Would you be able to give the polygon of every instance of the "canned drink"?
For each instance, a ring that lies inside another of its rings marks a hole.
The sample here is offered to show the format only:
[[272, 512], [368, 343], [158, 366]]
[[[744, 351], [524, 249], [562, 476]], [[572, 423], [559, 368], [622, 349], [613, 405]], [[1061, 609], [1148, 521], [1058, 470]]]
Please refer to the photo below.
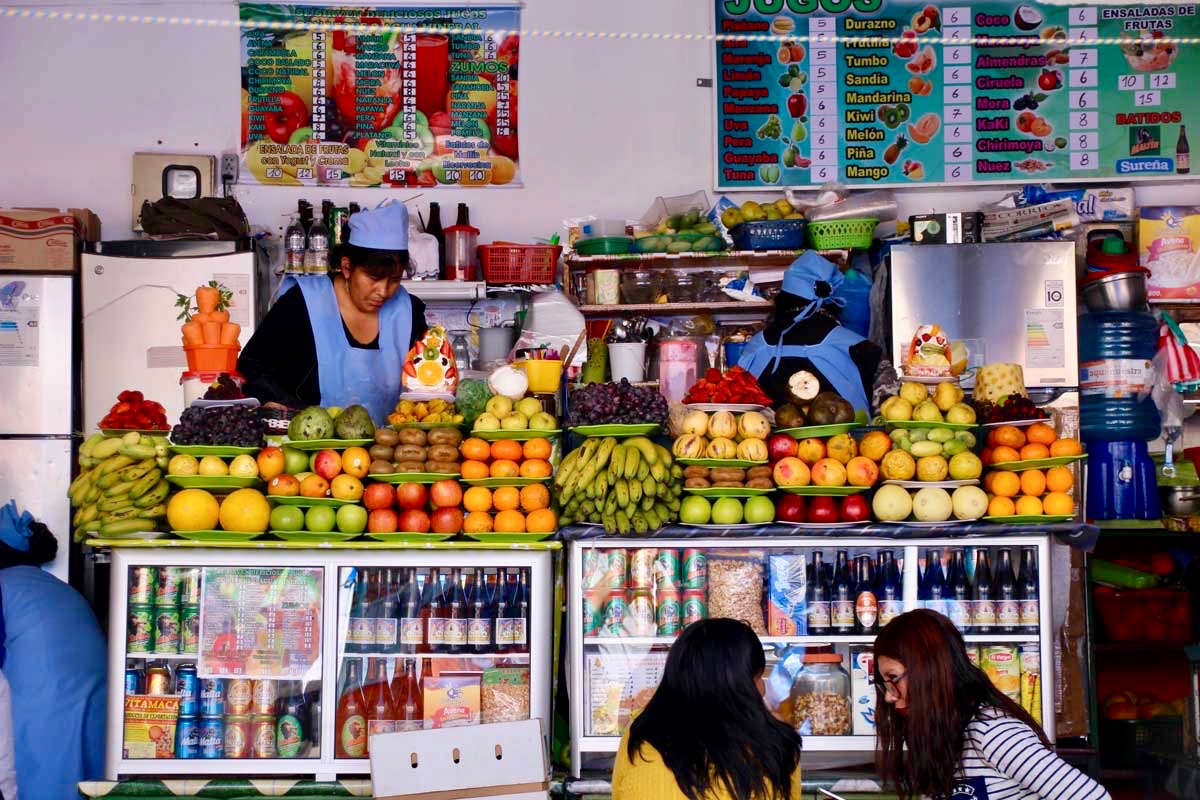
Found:
[[230, 759], [241, 759], [249, 757], [251, 740], [250, 731], [251, 724], [249, 716], [239, 715], [225, 717], [223, 757]]
[[179, 711], [180, 717], [193, 717], [199, 715], [200, 696], [196, 665], [188, 663], [178, 666], [175, 673], [174, 694], [181, 696]]
[[154, 648], [154, 640], [155, 618], [154, 607], [149, 605], [130, 605], [129, 610], [127, 628], [127, 653], [151, 653]]
[[585, 591], [603, 586], [607, 577], [608, 559], [605, 552], [594, 548], [589, 548], [583, 552], [582, 561], [582, 586]]
[[658, 636], [672, 636], [677, 635], [681, 627], [682, 609], [680, 598], [676, 591], [664, 589], [658, 593], [656, 611], [656, 628]]
[[226, 709], [224, 678], [205, 678], [200, 680], [200, 706], [201, 716], [210, 717], [224, 716]]
[[636, 590], [651, 589], [654, 584], [654, 566], [658, 551], [653, 548], [641, 548], [633, 551], [629, 563], [629, 588]]
[[224, 747], [225, 739], [225, 721], [223, 716], [206, 716], [200, 719], [199, 728], [199, 739], [200, 759], [218, 759], [224, 757], [225, 753]]
[[186, 605], [180, 607], [180, 640], [179, 653], [198, 654], [200, 638], [200, 613], [199, 606], [191, 605]]
[[624, 589], [626, 585], [626, 577], [628, 569], [628, 555], [625, 549], [618, 549], [607, 550], [607, 586], [611, 589]]
[[247, 678], [231, 678], [226, 683], [225, 690], [226, 714], [233, 716], [240, 716], [249, 714], [252, 700], [252, 681]]
[[157, 571], [155, 590], [155, 604], [161, 606], [173, 606], [178, 604], [179, 600], [180, 578], [181, 569], [177, 567], [159, 567]]
[[160, 664], [156, 664], [146, 669], [146, 695], [166, 695], [171, 694], [171, 675], [167, 666]]
[[271, 715], [275, 714], [276, 692], [276, 681], [268, 679], [255, 680], [252, 688], [251, 713], [255, 715]]
[[148, 605], [154, 603], [155, 595], [155, 568], [143, 566], [129, 567], [128, 602], [132, 605]]
[[137, 695], [142, 693], [142, 689], [145, 677], [142, 669], [132, 664], [127, 663], [124, 675], [124, 691], [125, 695]]
[[200, 602], [201, 580], [201, 570], [197, 567], [182, 568], [180, 580], [180, 595], [179, 604], [186, 606], [198, 606]]
[[172, 605], [168, 606], [156, 606], [154, 614], [155, 626], [154, 635], [155, 639], [154, 652], [174, 654], [179, 652], [180, 647], [180, 612], [177, 606]]
[[679, 551], [671, 549], [658, 550], [654, 565], [654, 575], [655, 587], [660, 590], [664, 589], [673, 591], [679, 589], [680, 575]]
[[704, 592], [700, 590], [689, 590], [684, 592], [682, 603], [682, 625], [685, 626], [697, 621], [705, 619], [707, 615], [707, 606]]
[[593, 637], [600, 635], [604, 622], [603, 593], [588, 588], [583, 594], [583, 626], [584, 636]]
[[195, 716], [181, 716], [178, 720], [176, 727], [175, 757], [179, 759], [195, 759], [200, 757], [200, 726]]
[[276, 742], [275, 719], [273, 715], [257, 715], [252, 718], [250, 727], [251, 751], [253, 758], [276, 758]]
[[628, 636], [643, 637], [654, 636], [656, 628], [656, 616], [654, 603], [648, 591], [639, 591], [633, 593], [628, 605], [628, 611], [626, 617], [626, 631]]
[[702, 590], [707, 588], [707, 557], [703, 550], [696, 549], [684, 549], [682, 559], [682, 585], [685, 590]]
[[604, 623], [603, 633], [607, 636], [626, 636], [625, 628], [628, 611], [628, 604], [624, 590], [611, 590], [604, 606]]

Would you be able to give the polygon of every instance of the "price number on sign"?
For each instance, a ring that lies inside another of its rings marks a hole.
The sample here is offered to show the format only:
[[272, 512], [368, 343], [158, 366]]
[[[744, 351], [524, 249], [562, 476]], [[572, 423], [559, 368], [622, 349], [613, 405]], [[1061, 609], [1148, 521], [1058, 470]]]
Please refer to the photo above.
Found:
[[296, 175], [297, 179], [304, 180], [313, 178], [313, 170], [310, 168], [298, 168]]
[[393, 168], [388, 171], [388, 178], [390, 182], [402, 183], [406, 180], [407, 172], [404, 168]]
[[1150, 106], [1158, 106], [1161, 102], [1161, 93], [1156, 90], [1148, 90], [1144, 91], [1135, 92], [1134, 99], [1135, 106], [1143, 107]]
[[1145, 76], [1141, 74], [1118, 75], [1118, 90], [1134, 91], [1144, 89], [1144, 82]]
[[264, 171], [265, 177], [271, 179], [277, 179], [282, 177], [283, 173], [281, 168], [277, 167], [267, 167]]
[[838, 14], [849, 12], [872, 13], [879, 10], [882, 5], [882, 0], [725, 0], [724, 7], [725, 13], [731, 15], [743, 15], [752, 10], [761, 15], [773, 15], [785, 10], [797, 14], [808, 14], [819, 12]]
[[1176, 88], [1176, 73], [1157, 73], [1149, 76], [1151, 89], [1172, 89]]
[[949, 181], [960, 181], [969, 180], [974, 176], [969, 164], [955, 164], [946, 166], [946, 179]]

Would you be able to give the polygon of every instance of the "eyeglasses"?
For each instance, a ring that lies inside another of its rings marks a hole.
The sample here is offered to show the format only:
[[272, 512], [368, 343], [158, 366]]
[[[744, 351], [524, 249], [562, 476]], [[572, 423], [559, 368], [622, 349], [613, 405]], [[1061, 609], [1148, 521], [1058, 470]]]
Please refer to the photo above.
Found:
[[899, 682], [903, 680], [907, 677], [907, 671], [891, 678], [882, 678], [882, 682], [884, 687], [885, 695], [893, 694], [898, 698], [902, 697], [899, 687]]

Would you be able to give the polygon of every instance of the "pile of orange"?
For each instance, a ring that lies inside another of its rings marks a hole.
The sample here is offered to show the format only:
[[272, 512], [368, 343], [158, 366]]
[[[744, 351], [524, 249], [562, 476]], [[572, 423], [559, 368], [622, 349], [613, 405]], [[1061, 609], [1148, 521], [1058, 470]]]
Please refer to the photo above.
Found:
[[984, 465], [1066, 456], [1082, 455], [1083, 449], [1079, 441], [1073, 438], [1059, 438], [1051, 424], [1039, 422], [1024, 429], [1011, 425], [1005, 425], [992, 429], [988, 434], [985, 447], [981, 454], [981, 459]]
[[1017, 472], [995, 470], [983, 475], [983, 488], [989, 495], [988, 516], [1035, 515], [1071, 515], [1075, 513], [1075, 503], [1071, 493], [1075, 480], [1072, 468], [1065, 466], [1056, 466], [1045, 470], [1034, 469]]
[[549, 533], [557, 529], [557, 516], [550, 506], [550, 492], [544, 484], [538, 483], [520, 487], [510, 486], [491, 489], [481, 486], [474, 486], [467, 489], [463, 496], [463, 506], [467, 513], [464, 523], [464, 532], [469, 533], [503, 532], [508, 533]]
[[512, 440], [499, 440], [491, 443], [479, 438], [473, 437], [464, 440], [459, 448], [463, 458], [462, 469], [462, 479], [467, 480], [489, 478], [549, 478], [552, 474], [552, 468], [549, 460], [552, 452], [552, 444], [548, 438], [534, 438], [523, 442]]

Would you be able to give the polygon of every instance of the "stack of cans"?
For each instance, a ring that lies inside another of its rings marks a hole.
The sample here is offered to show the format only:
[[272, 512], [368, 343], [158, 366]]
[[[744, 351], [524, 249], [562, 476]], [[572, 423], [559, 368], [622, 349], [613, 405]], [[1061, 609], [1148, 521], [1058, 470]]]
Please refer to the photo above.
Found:
[[162, 567], [131, 567], [129, 583], [129, 618], [127, 626], [127, 653], [186, 654], [197, 654], [199, 649], [200, 568]]
[[194, 665], [184, 665], [177, 670], [176, 693], [182, 695], [179, 724], [177, 730], [176, 758], [212, 759], [273, 758], [277, 756], [275, 707], [277, 682], [270, 680], [253, 680], [245, 678], [196, 678]]
[[674, 637], [686, 624], [706, 617], [707, 570], [705, 553], [697, 549], [671, 549], [641, 548], [629, 550], [617, 548], [605, 550], [591, 549], [583, 553], [583, 621], [585, 637]]

